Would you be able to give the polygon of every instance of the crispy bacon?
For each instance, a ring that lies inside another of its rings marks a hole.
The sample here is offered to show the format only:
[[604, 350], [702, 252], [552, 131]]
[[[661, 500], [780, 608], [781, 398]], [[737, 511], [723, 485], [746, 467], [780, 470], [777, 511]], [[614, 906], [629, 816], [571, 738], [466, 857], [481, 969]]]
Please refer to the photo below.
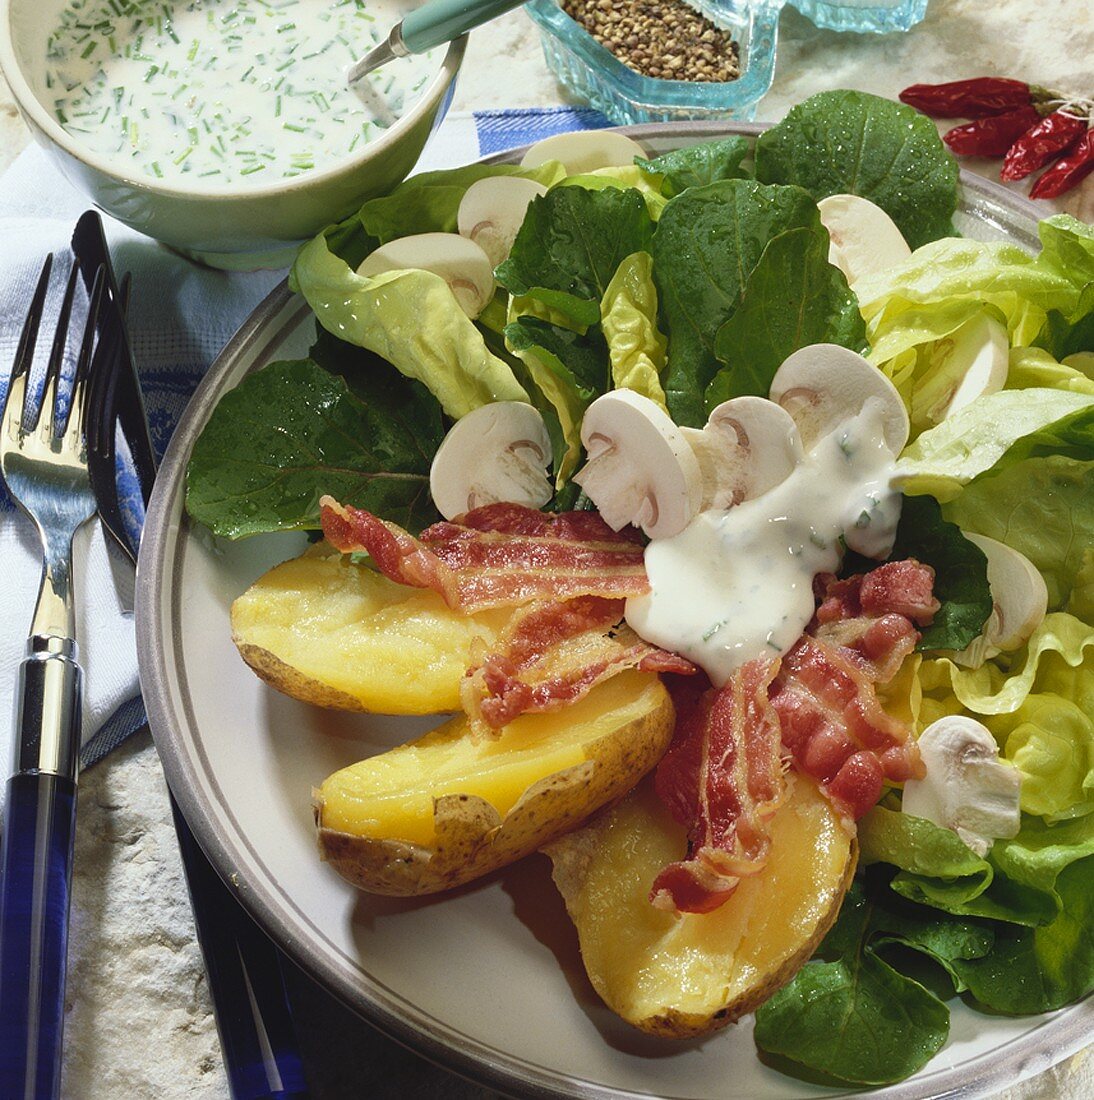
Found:
[[910, 559], [884, 565], [868, 574], [838, 581], [831, 577], [818, 578], [817, 589], [821, 601], [810, 629], [785, 656], [771, 690], [771, 700], [781, 723], [783, 743], [803, 772], [819, 780], [839, 810], [857, 820], [877, 802], [886, 781], [899, 782], [922, 775], [922, 765], [909, 728], [885, 712], [872, 685], [889, 681], [914, 648], [919, 635], [910, 617], [921, 624], [928, 622], [939, 606], [932, 594], [933, 570]]
[[320, 503], [324, 536], [341, 552], [368, 552], [382, 574], [399, 583], [436, 590], [451, 608], [470, 611], [547, 599], [556, 600], [588, 595], [616, 599], [648, 592], [642, 546], [630, 535], [615, 534], [594, 512], [564, 513], [554, 516], [512, 504], [493, 505], [474, 510], [456, 521], [435, 524], [416, 538], [398, 526], [324, 496]]
[[688, 857], [669, 865], [657, 875], [650, 893], [651, 903], [659, 908], [697, 913], [709, 912], [724, 904], [742, 878], [763, 868], [769, 846], [767, 823], [785, 794], [778, 719], [768, 699], [768, 688], [778, 668], [778, 661], [754, 660], [738, 670], [724, 687], [695, 696], [694, 692], [674, 693], [678, 708], [677, 730], [672, 745], [658, 767], [655, 780], [657, 793], [678, 822], [688, 827]]
[[492, 652], [473, 655], [480, 665], [470, 670], [461, 685], [461, 699], [475, 732], [490, 734], [522, 714], [556, 710], [577, 701], [598, 684], [627, 669], [688, 674], [696, 672], [692, 663], [642, 641], [623, 621], [624, 601], [586, 595], [571, 600], [534, 602], [518, 609], [499, 637]]

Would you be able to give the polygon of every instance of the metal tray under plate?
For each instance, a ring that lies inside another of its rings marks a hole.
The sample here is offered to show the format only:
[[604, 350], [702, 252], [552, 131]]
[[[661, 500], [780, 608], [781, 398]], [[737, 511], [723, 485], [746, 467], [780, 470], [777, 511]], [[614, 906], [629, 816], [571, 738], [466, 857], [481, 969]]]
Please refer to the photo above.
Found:
[[[194, 443], [220, 397], [251, 371], [306, 350], [314, 329], [309, 309], [282, 284], [255, 312], [214, 363], [185, 413], [165, 458], [148, 516], [138, 575], [138, 630], [142, 685], [154, 735], [169, 781], [204, 849], [259, 923], [311, 975], [388, 1034], [442, 1065], [503, 1091], [525, 1096], [601, 1098], [649, 1096], [762, 1100], [844, 1094], [781, 1075], [757, 1059], [749, 1020], [703, 1041], [679, 1044], [642, 1037], [613, 1016], [592, 992], [580, 964], [575, 937], [541, 856], [530, 858], [483, 882], [439, 898], [407, 901], [360, 895], [315, 857], [310, 790], [334, 770], [400, 742], [434, 724], [434, 720], [351, 715], [308, 707], [271, 691], [245, 667], [232, 646], [229, 613], [231, 601], [267, 568], [297, 553], [304, 541], [292, 535], [263, 536], [231, 545], [190, 524], [183, 511], [185, 468]], [[984, 1095], [1048, 1067], [1087, 1043], [1094, 1028], [1094, 999], [1052, 1014], [1016, 1020], [979, 1014], [954, 999], [950, 1042], [915, 1078], [870, 1094], [895, 1100]], [[965, 173], [958, 227], [970, 236], [1037, 247], [1034, 208], [995, 185]], [[759, 125], [684, 124], [634, 127], [626, 131], [654, 154], [728, 133], [759, 133]], [[520, 149], [493, 160], [518, 160]]]

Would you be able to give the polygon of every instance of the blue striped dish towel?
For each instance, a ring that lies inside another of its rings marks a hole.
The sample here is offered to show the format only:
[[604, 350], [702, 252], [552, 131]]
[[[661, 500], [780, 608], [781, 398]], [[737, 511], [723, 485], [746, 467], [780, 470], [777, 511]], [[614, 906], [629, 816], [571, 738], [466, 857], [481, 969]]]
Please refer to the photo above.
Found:
[[[153, 441], [161, 456], [195, 386], [228, 339], [285, 272], [226, 273], [202, 269], [111, 219], [104, 219], [117, 271], [132, 271], [131, 332], [148, 410]], [[98, 523], [87, 527], [76, 560], [78, 638], [85, 678], [83, 765], [94, 764], [145, 724], [139, 692], [132, 615], [132, 571], [108, 548]], [[27, 148], [0, 180], [0, 229], [5, 245], [0, 271], [0, 391], [1, 401], [22, 323], [45, 253], [67, 256], [72, 228], [89, 203], [59, 173], [38, 147]], [[11, 760], [15, 681], [39, 583], [41, 552], [28, 522], [19, 514], [0, 483], [0, 760]], [[610, 125], [605, 117], [587, 108], [558, 107], [451, 114], [437, 130], [416, 170], [449, 167], [562, 132]]]

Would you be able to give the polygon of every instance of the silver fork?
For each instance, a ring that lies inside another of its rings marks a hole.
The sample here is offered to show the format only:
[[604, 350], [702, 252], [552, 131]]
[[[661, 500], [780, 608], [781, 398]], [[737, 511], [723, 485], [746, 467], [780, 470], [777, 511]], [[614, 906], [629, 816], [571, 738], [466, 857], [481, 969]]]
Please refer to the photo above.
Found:
[[0, 1075], [6, 1096], [30, 1099], [56, 1096], [59, 1092], [67, 931], [81, 715], [81, 672], [77, 660], [72, 578], [72, 543], [75, 533], [96, 511], [87, 467], [86, 424], [89, 372], [103, 281], [100, 269], [92, 289], [66, 414], [59, 399], [60, 379], [78, 274], [75, 264], [65, 289], [49, 358], [40, 410], [34, 415], [29, 406], [30, 372], [49, 283], [53, 257], [46, 258], [18, 345], [0, 424], [0, 471], [13, 498], [36, 526], [43, 548], [43, 576], [17, 692], [16, 764], [7, 786], [0, 860]]

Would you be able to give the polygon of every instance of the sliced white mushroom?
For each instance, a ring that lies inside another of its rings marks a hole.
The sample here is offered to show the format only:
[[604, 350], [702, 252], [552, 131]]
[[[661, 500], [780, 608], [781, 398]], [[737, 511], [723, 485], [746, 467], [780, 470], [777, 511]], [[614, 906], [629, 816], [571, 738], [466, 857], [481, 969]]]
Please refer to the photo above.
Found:
[[780, 405], [792, 416], [798, 427], [804, 447], [808, 451], [823, 437], [860, 412], [871, 397], [879, 402], [884, 440], [895, 456], [905, 447], [909, 433], [909, 418], [901, 397], [891, 382], [881, 371], [855, 352], [834, 344], [815, 344], [796, 351], [783, 362], [776, 373], [769, 392], [770, 399]]
[[745, 500], [754, 499], [786, 479], [805, 455], [797, 427], [791, 416], [780, 406], [767, 399], [754, 396], [744, 396], [725, 401], [712, 411], [704, 429], [681, 427], [681, 431], [697, 458], [702, 476], [703, 488], [700, 510], [728, 508]]
[[651, 539], [671, 537], [683, 530], [699, 510], [702, 496], [702, 477], [697, 460], [679, 428], [657, 403], [633, 391], [620, 389], [601, 396], [590, 405], [583, 418], [581, 436], [589, 460], [575, 478], [613, 531], [632, 523], [642, 528]]
[[551, 445], [543, 418], [535, 408], [523, 402], [507, 401], [482, 405], [458, 420], [446, 435], [433, 460], [430, 473], [430, 489], [436, 508], [448, 520], [475, 508], [498, 502], [511, 502], [538, 509], [549, 501], [552, 490], [546, 471], [552, 457]]
[[918, 748], [927, 772], [923, 779], [906, 781], [904, 788], [902, 810], [909, 815], [925, 819], [953, 831], [978, 855], [985, 856], [994, 839], [1014, 837], [1021, 826], [1019, 805], [1021, 774], [1011, 764], [999, 759], [998, 746], [990, 731], [979, 722], [964, 716], [947, 716], [931, 724], [918, 738]]
[[936, 424], [978, 398], [1001, 390], [1006, 383], [1009, 361], [1009, 340], [1006, 328], [984, 312], [969, 320], [948, 336], [935, 342], [930, 359], [926, 382], [912, 394], [912, 419], [918, 423]]
[[1044, 619], [1047, 611], [1048, 597], [1047, 586], [1041, 573], [1026, 556], [1001, 542], [981, 535], [966, 532], [965, 536], [985, 553], [987, 560], [987, 576], [993, 604], [993, 609], [980, 636], [964, 650], [954, 655], [955, 662], [970, 667], [978, 667], [991, 657], [1020, 648]]
[[414, 235], [393, 240], [372, 252], [357, 268], [357, 274], [369, 277], [395, 270], [414, 269], [430, 271], [443, 278], [452, 290], [461, 308], [470, 317], [475, 318], [491, 299], [494, 291], [493, 265], [484, 250], [477, 243], [456, 234], [438, 232]]
[[467, 189], [458, 209], [457, 220], [458, 232], [481, 247], [495, 267], [505, 260], [508, 256], [529, 204], [534, 198], [546, 194], [547, 189], [537, 181], [511, 176], [497, 176], [479, 179]]
[[909, 258], [911, 250], [895, 223], [883, 209], [867, 199], [852, 194], [837, 194], [822, 199], [818, 204], [820, 219], [829, 232], [830, 239], [829, 262], [840, 269], [851, 285], [865, 276], [881, 273]]
[[632, 165], [635, 156], [646, 158], [646, 151], [629, 137], [612, 130], [586, 130], [554, 135], [532, 144], [521, 161], [523, 167], [536, 167], [550, 160], [561, 161], [569, 175], [585, 174], [601, 168]]

